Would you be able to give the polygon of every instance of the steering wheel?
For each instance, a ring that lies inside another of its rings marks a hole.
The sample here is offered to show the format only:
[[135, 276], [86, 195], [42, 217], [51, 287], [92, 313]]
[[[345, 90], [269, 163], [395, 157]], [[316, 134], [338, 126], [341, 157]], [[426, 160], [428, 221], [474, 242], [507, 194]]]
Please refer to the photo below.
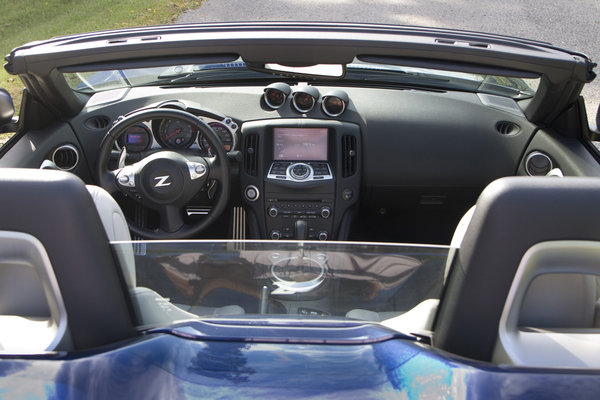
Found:
[[[177, 239], [189, 237], [208, 227], [225, 209], [229, 199], [230, 187], [230, 170], [225, 151], [215, 131], [203, 121], [195, 116], [184, 111], [175, 109], [160, 108], [137, 111], [122, 118], [108, 131], [101, 143], [96, 171], [99, 184], [112, 195], [119, 191], [144, 206], [157, 211], [160, 216], [160, 227], [155, 230], [142, 227], [128, 219], [128, 224], [131, 231], [139, 236], [150, 239]], [[156, 152], [131, 165], [124, 165], [125, 153], [121, 153], [118, 169], [112, 171], [108, 169], [109, 160], [115, 141], [130, 127], [138, 123], [152, 119], [176, 119], [186, 122], [199, 129], [213, 149], [216, 157], [206, 158], [197, 155], [183, 154], [167, 150]], [[209, 180], [215, 180], [221, 185], [215, 204], [205, 217], [192, 224], [185, 223], [183, 215], [185, 206], [206, 184]]]

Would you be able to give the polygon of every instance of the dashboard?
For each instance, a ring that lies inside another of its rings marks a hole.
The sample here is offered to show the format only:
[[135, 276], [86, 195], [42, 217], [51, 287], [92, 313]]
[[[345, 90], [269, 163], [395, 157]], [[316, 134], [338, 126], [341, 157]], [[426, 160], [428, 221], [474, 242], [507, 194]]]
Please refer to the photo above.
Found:
[[[553, 165], [560, 164], [557, 147], [576, 149], [576, 144], [527, 121], [516, 101], [491, 95], [450, 91], [326, 85], [278, 82], [267, 86], [195, 87], [144, 87], [118, 90], [93, 96], [78, 116], [28, 134], [28, 142], [21, 141], [0, 160], [0, 165], [37, 167], [66, 145], [78, 153], [69, 169], [87, 182], [95, 183], [94, 171], [101, 142], [112, 123], [124, 115], [147, 108], [168, 107], [184, 110], [200, 118], [216, 132], [232, 166], [232, 194], [229, 214], [243, 213], [241, 229], [245, 238], [353, 240], [447, 243], [458, 220], [475, 202], [482, 189], [496, 178], [527, 173], [524, 163], [534, 151], [543, 151]], [[128, 155], [135, 159], [162, 149], [211, 157], [212, 149], [195, 128], [175, 119], [147, 121], [132, 127], [118, 140], [117, 147], [126, 147]], [[565, 174], [593, 175], [592, 161], [583, 153], [577, 168], [570, 172], [568, 163], [561, 165]], [[223, 228], [224, 232], [208, 232], [209, 237], [231, 237], [232, 228]], [[31, 154], [31, 145], [40, 150]], [[221, 226], [233, 225], [226, 220]]]

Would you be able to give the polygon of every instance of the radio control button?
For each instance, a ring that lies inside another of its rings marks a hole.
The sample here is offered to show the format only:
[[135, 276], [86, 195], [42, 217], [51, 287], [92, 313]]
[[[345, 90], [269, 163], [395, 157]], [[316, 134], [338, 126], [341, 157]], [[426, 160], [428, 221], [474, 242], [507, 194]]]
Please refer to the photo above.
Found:
[[278, 208], [274, 206], [270, 206], [267, 211], [269, 216], [274, 218], [275, 216], [276, 218], [279, 213], [279, 212]]

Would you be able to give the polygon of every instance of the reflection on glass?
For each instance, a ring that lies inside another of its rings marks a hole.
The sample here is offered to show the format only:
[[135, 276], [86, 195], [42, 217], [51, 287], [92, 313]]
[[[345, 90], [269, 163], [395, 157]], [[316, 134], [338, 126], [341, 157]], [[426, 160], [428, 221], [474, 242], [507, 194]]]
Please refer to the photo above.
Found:
[[[141, 308], [146, 307], [145, 313], [155, 315], [160, 311], [180, 319], [211, 316], [246, 316], [256, 314], [267, 314], [299, 318], [357, 318], [356, 310], [365, 310], [372, 315], [383, 312], [388, 316], [400, 315], [428, 299], [438, 299], [441, 292], [445, 264], [448, 252], [446, 247], [352, 243], [283, 242], [259, 241], [253, 242], [153, 241], [142, 243], [136, 242], [135, 270], [137, 283], [132, 295]], [[132, 242], [113, 243], [117, 251], [131, 250]], [[148, 312], [147, 307], [161, 303], [160, 310]], [[168, 318], [160, 319], [155, 321], [168, 322]], [[145, 300], [138, 300], [141, 292]]]

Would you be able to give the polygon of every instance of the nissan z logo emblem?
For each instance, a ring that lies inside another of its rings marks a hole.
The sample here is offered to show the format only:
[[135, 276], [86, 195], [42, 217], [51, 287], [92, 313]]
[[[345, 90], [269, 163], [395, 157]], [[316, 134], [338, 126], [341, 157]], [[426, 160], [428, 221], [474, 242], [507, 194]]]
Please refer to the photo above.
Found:
[[168, 180], [170, 176], [168, 175], [164, 175], [166, 176], [158, 176], [153, 179], [157, 181], [159, 181], [153, 186], [157, 188], [160, 187], [170, 186], [173, 183], [171, 182], [167, 182], [167, 178]]

